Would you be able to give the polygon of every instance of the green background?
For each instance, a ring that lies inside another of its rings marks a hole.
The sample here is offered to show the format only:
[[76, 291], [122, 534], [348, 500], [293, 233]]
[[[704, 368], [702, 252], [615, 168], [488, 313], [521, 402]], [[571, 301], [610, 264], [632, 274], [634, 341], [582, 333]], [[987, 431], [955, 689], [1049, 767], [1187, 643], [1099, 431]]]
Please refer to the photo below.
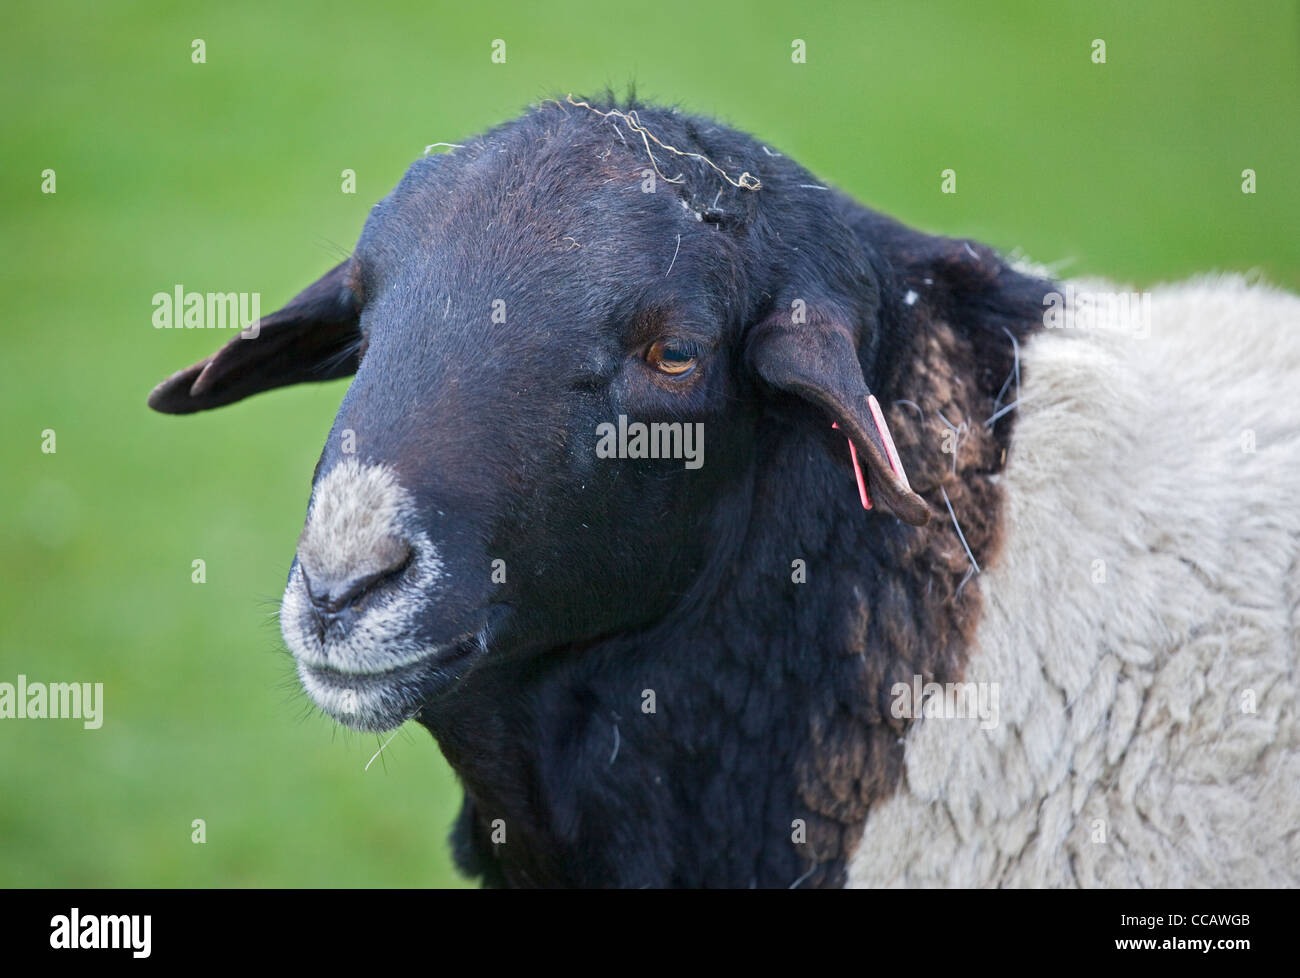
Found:
[[[1063, 275], [1101, 273], [1138, 287], [1204, 270], [1257, 268], [1272, 281], [1300, 287], [1300, 17], [1293, 2], [1211, 3], [723, 2], [452, 4], [423, 1], [272, 8], [263, 2], [8, 4], [0, 44], [4, 99], [0, 199], [4, 280], [0, 526], [0, 680], [104, 682], [105, 726], [92, 732], [72, 720], [0, 720], [0, 884], [34, 886], [458, 885], [444, 839], [459, 802], [454, 779], [427, 733], [406, 729], [366, 772], [379, 740], [336, 729], [299, 692], [273, 616], [307, 502], [311, 472], [345, 383], [290, 389], [185, 420], [147, 412], [144, 396], [165, 375], [204, 356], [226, 335], [151, 327], [152, 294], [173, 289], [261, 292], [268, 313], [347, 253], [369, 210], [429, 142], [457, 142], [547, 96], [636, 83], [642, 97], [716, 115], [752, 132], [871, 205], [927, 230], [974, 237], [1055, 265]], [[958, 172], [958, 194], [938, 192], [944, 168]], [[1240, 192], [1244, 168], [1257, 171], [1258, 194]], [[340, 192], [342, 170], [357, 171], [356, 195]], [[807, 64], [791, 63], [792, 39], [807, 42]], [[207, 844], [190, 843], [194, 818], [206, 820]], [[1093, 38], [1106, 40], [1107, 64], [1091, 63]], [[57, 171], [57, 194], [40, 192], [44, 169]], [[42, 430], [56, 430], [57, 453], [41, 453]], [[506, 40], [506, 64], [490, 62], [493, 39]], [[192, 39], [206, 41], [206, 64], [191, 63]], [[206, 560], [207, 583], [191, 583], [193, 559]]]

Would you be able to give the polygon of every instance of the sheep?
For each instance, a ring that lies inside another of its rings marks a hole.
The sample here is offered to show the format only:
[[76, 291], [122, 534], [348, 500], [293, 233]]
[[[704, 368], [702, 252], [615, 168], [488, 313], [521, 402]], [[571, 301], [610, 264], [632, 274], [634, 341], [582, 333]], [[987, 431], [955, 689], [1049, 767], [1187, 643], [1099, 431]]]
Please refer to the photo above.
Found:
[[[1300, 508], [1289, 498], [1300, 483], [1300, 433], [1285, 409], [1285, 386], [1300, 377], [1300, 299], [1238, 277], [1221, 275], [1152, 290], [1148, 321], [1120, 320], [1110, 329], [1044, 331], [1021, 349], [1024, 380], [1012, 453], [1003, 476], [1005, 538], [999, 559], [980, 578], [984, 602], [965, 679], [1001, 683], [1000, 724], [988, 732], [953, 723], [918, 723], [905, 748], [906, 786], [871, 813], [851, 870], [857, 885], [1163, 887], [1295, 886], [1300, 880], [1300, 733], [1297, 710]], [[1080, 287], [1091, 295], [1114, 294], [1115, 286], [1099, 282]]]
[[[977, 243], [921, 233], [862, 206], [746, 133], [671, 109], [572, 98], [551, 100], [447, 153], [423, 157], [373, 210], [353, 254], [252, 331], [157, 386], [148, 403], [166, 414], [208, 410], [281, 385], [353, 375], [319, 462], [281, 610], [281, 628], [306, 693], [328, 716], [359, 730], [387, 731], [413, 718], [431, 732], [465, 788], [452, 842], [459, 867], [488, 886], [1227, 885], [1298, 882], [1300, 790], [1295, 674], [1299, 510], [1285, 493], [1300, 483], [1300, 438], [1276, 398], [1300, 373], [1300, 301], [1282, 292], [1229, 276], [1158, 289], [1111, 317], [1085, 316], [1114, 285], [1061, 282]], [[696, 431], [700, 466], [638, 445], [631, 425]]]

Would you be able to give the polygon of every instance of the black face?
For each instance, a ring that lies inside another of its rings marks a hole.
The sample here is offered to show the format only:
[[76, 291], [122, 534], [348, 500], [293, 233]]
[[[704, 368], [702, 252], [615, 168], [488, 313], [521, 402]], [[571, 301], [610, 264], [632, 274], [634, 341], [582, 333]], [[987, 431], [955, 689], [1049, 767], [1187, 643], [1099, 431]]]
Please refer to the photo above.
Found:
[[556, 103], [442, 157], [421, 159], [373, 211], [352, 258], [264, 323], [259, 340], [235, 340], [219, 356], [164, 383], [151, 402], [165, 411], [208, 408], [269, 386], [356, 371], [318, 465], [308, 517], [286, 588], [281, 625], [307, 691], [331, 716], [361, 729], [384, 729], [437, 709], [441, 697], [481, 666], [573, 651], [584, 643], [649, 626], [677, 612], [722, 543], [717, 501], [751, 490], [753, 435], [773, 386], [813, 402], [853, 438], [886, 500], [904, 514], [912, 501], [892, 476], [868, 420], [858, 344], [871, 342], [878, 291], [867, 256], [797, 165], [769, 163], [761, 189], [736, 176], [765, 166], [760, 146], [726, 129], [707, 142], [692, 120], [666, 112], [643, 113], [642, 122], [669, 144], [709, 156], [711, 163], [659, 149], [652, 164], [641, 138], [588, 109]]
[[[403, 569], [377, 582], [354, 601], [399, 613], [382, 598], [427, 571], [422, 560], [440, 563], [436, 585], [401, 599], [410, 639], [439, 652], [426, 659], [425, 679], [400, 697], [385, 697], [384, 716], [339, 716], [366, 726], [392, 724], [465, 673], [477, 655], [498, 657], [588, 640], [655, 621], [689, 586], [708, 543], [711, 502], [742, 455], [753, 412], [736, 411], [734, 266], [715, 226], [696, 221], [673, 192], [642, 193], [639, 179], [575, 188], [543, 209], [529, 196], [532, 174], [503, 168], [489, 159], [422, 159], [371, 216], [354, 256], [364, 353], [323, 455], [316, 483], [329, 478], [351, 449], [362, 466], [385, 465], [414, 500], [389, 535], [430, 541]], [[646, 425], [645, 444], [617, 437], [622, 426]], [[339, 631], [335, 655], [348, 655], [349, 635]], [[304, 638], [285, 627], [298, 654]], [[667, 458], [616, 457], [664, 452]], [[351, 545], [332, 532], [330, 546]], [[302, 607], [310, 630], [313, 606]]]

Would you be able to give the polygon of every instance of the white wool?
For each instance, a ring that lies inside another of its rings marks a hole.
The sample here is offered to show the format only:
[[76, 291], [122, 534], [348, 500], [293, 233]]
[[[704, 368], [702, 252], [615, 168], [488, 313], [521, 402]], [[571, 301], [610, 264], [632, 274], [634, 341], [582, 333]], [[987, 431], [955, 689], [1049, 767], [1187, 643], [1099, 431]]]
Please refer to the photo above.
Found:
[[410, 494], [401, 486], [393, 469], [386, 465], [362, 465], [353, 457], [347, 457], [328, 472], [315, 486], [306, 523], [298, 544], [298, 554], [327, 578], [340, 580], [354, 574], [382, 569], [370, 565], [387, 540], [404, 537], [406, 520], [415, 507]]
[[[1024, 346], [1020, 412], [1002, 481], [1007, 505], [1003, 548], [978, 579], [985, 607], [964, 679], [1000, 685], [1000, 723], [985, 731], [977, 720], [921, 719], [906, 736], [904, 777], [895, 795], [873, 808], [849, 870], [850, 886], [1292, 886], [1300, 884], [1300, 733], [1297, 660], [1300, 643], [1300, 398], [1300, 298], [1234, 277], [1201, 279], [1152, 291], [1150, 333], [1042, 328]], [[1075, 283], [1077, 288], [1114, 289], [1102, 283]]]
[[[415, 499], [399, 482], [395, 471], [386, 465], [363, 465], [354, 458], [346, 458], [322, 477], [315, 488], [298, 549], [331, 576], [342, 576], [365, 561], [385, 537], [405, 537], [415, 554], [410, 569], [368, 604], [364, 612], [342, 636], [317, 634], [309, 612], [310, 603], [299, 562], [294, 562], [281, 605], [280, 622], [284, 640], [299, 663], [344, 673], [371, 674], [394, 670], [424, 660], [433, 651], [416, 637], [418, 612], [445, 577], [440, 551], [424, 532], [411, 533]], [[328, 696], [316, 696], [322, 688], [318, 682], [303, 680], [316, 701], [329, 710]]]

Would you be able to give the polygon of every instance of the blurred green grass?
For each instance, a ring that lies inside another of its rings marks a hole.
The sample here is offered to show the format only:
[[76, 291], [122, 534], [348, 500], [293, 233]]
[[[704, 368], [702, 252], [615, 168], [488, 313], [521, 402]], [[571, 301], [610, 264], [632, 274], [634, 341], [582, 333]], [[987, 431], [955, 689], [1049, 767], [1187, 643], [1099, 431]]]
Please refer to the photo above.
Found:
[[[1077, 274], [1098, 273], [1140, 286], [1204, 270], [1260, 268], [1270, 280], [1300, 288], [1300, 20], [1295, 3], [1274, 0], [1235, 10], [1216, 3], [914, 3], [665, 2], [627, 9], [594, 4], [323, 3], [302, 14], [257, 3], [11, 3], [0, 47], [4, 100], [0, 195], [8, 305], [3, 318], [3, 479], [0, 483], [0, 680], [104, 682], [105, 726], [86, 732], [77, 721], [0, 721], [0, 886], [456, 885], [444, 838], [459, 804], [454, 778], [423, 731], [407, 730], [364, 772], [378, 740], [340, 731], [306, 706], [271, 618], [304, 511], [312, 469], [344, 384], [291, 389], [186, 420], [148, 413], [143, 398], [158, 379], [208, 353], [224, 336], [152, 329], [150, 297], [179, 283], [194, 291], [260, 291], [269, 312], [349, 250], [369, 209], [430, 141], [457, 141], [548, 95], [637, 84], [641, 96], [716, 115], [751, 131], [867, 203], [926, 230], [973, 236]], [[957, 170], [958, 195], [938, 193], [940, 170]], [[56, 169], [58, 194], [40, 194], [40, 172]], [[1107, 65], [1090, 63], [1091, 39], [1107, 41]], [[1259, 193], [1241, 194], [1241, 170], [1258, 172]], [[356, 196], [339, 192], [342, 169], [357, 171]], [[791, 39], [807, 41], [807, 64], [791, 64]], [[190, 63], [191, 39], [205, 39], [207, 64]], [[506, 64], [489, 62], [492, 39], [507, 40]], [[207, 584], [191, 584], [192, 559], [207, 561]], [[57, 454], [40, 453], [41, 431], [57, 431]], [[190, 843], [194, 818], [207, 821], [207, 844]]]

